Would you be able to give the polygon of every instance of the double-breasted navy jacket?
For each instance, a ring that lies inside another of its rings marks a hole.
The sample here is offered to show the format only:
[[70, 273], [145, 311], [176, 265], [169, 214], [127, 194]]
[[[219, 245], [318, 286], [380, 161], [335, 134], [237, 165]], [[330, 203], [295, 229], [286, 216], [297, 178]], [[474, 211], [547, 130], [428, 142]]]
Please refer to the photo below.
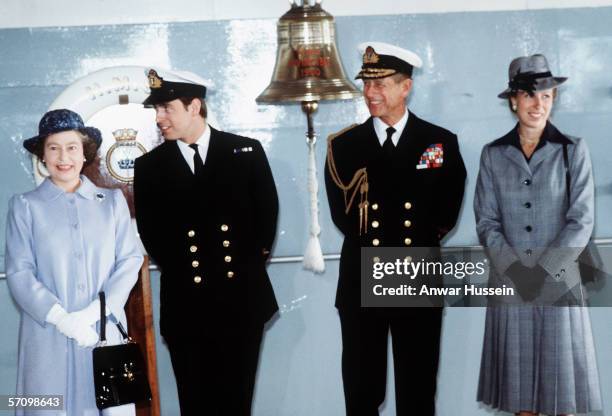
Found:
[[408, 120], [390, 160], [386, 157], [375, 133], [372, 118], [329, 139], [325, 176], [328, 199], [333, 220], [344, 236], [340, 265], [340, 273], [335, 305], [340, 309], [360, 307], [360, 247], [438, 247], [442, 238], [455, 226], [463, 198], [466, 171], [459, 149], [456, 135], [442, 128], [425, 121], [410, 112]]
[[175, 141], [167, 141], [136, 160], [134, 191], [138, 229], [145, 248], [161, 269], [160, 324], [162, 335], [169, 336], [193, 328], [195, 322], [205, 323], [222, 323], [266, 322], [278, 308], [266, 268], [266, 261], [275, 237], [278, 209], [278, 198], [272, 174], [262, 146], [259, 141], [212, 129], [210, 142], [202, 176], [194, 175], [185, 161]]

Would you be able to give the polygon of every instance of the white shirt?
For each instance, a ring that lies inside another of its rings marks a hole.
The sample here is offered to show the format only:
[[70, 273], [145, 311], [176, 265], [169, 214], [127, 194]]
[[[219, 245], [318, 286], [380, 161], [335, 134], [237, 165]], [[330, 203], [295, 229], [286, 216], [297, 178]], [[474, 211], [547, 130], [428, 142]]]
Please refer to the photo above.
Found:
[[406, 109], [405, 113], [399, 121], [393, 126], [389, 126], [378, 117], [373, 117], [373, 121], [375, 132], [382, 147], [387, 137], [386, 128], [392, 127], [396, 130], [393, 134], [391, 139], [395, 147], [396, 146], [407, 123], [408, 117], [408, 110]]
[[[205, 129], [203, 133], [200, 137], [195, 143], [198, 144], [198, 151], [203, 162], [205, 163], [208, 149], [209, 148], [211, 131], [207, 123]], [[180, 140], [177, 140], [177, 143], [180, 150], [192, 173], [195, 173], [194, 160], [195, 150], [191, 148], [188, 144]]]

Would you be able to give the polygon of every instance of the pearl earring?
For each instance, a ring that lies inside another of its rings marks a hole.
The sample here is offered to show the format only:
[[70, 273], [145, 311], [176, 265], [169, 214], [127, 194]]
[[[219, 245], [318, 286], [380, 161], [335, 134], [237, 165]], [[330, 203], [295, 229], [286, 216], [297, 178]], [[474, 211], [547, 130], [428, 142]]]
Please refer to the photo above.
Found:
[[83, 162], [86, 162], [87, 161], [85, 157], [83, 160]]
[[512, 111], [516, 112], [517, 110], [517, 106], [518, 105], [514, 104], [512, 106]]

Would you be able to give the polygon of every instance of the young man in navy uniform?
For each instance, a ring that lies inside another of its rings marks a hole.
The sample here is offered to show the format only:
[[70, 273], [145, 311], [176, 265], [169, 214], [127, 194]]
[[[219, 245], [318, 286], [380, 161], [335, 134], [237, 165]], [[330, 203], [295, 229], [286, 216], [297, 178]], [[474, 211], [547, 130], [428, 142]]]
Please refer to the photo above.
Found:
[[163, 73], [150, 69], [148, 75], [151, 92], [143, 104], [155, 107], [157, 124], [166, 142], [136, 160], [134, 188], [136, 215], [139, 233], [145, 247], [161, 270], [160, 328], [170, 353], [177, 384], [182, 415], [250, 415], [253, 392], [263, 327], [278, 308], [266, 270], [266, 261], [273, 243], [277, 223], [278, 201], [274, 180], [262, 146], [258, 141], [217, 130], [208, 125], [205, 100], [206, 88], [200, 77], [187, 73]]
[[463, 198], [466, 171], [460, 154], [456, 135], [421, 119], [407, 109], [406, 101], [413, 84], [412, 75], [413, 67], [421, 67], [421, 60], [415, 53], [379, 41], [359, 45], [363, 55], [363, 66], [357, 77], [364, 81], [363, 92], [371, 117], [362, 123], [329, 138], [326, 172], [326, 188], [333, 221], [344, 235], [336, 302], [341, 322], [343, 349], [342, 368], [347, 416], [370, 416], [379, 414], [378, 409], [385, 399], [387, 366], [387, 342], [389, 331], [392, 338], [397, 415], [434, 415], [442, 308], [366, 308], [360, 306], [360, 247], [439, 247], [440, 241], [455, 225]]

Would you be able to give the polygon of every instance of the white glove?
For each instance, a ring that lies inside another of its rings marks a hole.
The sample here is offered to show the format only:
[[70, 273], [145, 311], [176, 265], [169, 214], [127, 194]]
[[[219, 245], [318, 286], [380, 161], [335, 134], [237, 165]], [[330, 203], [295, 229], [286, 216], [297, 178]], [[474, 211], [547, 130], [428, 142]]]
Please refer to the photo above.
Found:
[[57, 303], [53, 305], [53, 306], [49, 311], [46, 316], [45, 320], [50, 323], [56, 326], [57, 326], [58, 322], [62, 319], [67, 315], [67, 313], [63, 307], [58, 303]]
[[[81, 321], [89, 326], [92, 326], [97, 323], [100, 319], [100, 299], [95, 299], [86, 307], [78, 311], [69, 314], [74, 316], [76, 320]], [[110, 311], [106, 306], [106, 315], [108, 316]]]
[[69, 313], [62, 319], [56, 325], [59, 331], [66, 336], [75, 340], [80, 347], [92, 347], [98, 342], [98, 334], [93, 328], [81, 319], [77, 312], [74, 313]]
[[[99, 301], [95, 301], [87, 307], [79, 311], [71, 313], [67, 313], [61, 305], [55, 304], [48, 313], [46, 317], [46, 321], [55, 325], [60, 332], [67, 337], [75, 340], [80, 347], [90, 347], [95, 345], [98, 340], [98, 334], [92, 327], [99, 319]], [[97, 313], [94, 317], [93, 310], [97, 308]]]

